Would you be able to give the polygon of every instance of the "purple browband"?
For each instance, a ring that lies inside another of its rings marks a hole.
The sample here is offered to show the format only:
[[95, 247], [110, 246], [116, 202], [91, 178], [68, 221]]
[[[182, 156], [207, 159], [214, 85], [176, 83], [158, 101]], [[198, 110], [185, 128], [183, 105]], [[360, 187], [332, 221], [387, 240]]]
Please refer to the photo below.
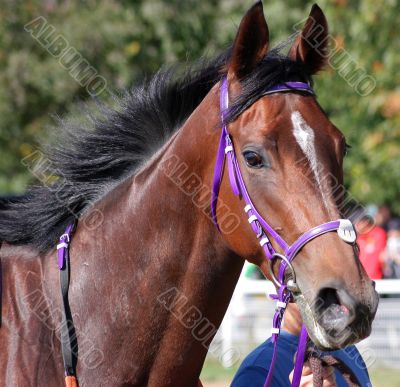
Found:
[[267, 95], [272, 94], [279, 92], [290, 91], [303, 91], [313, 95], [315, 95], [315, 93], [310, 84], [302, 82], [287, 82], [285, 83], [276, 85], [267, 90], [263, 95]]
[[[219, 230], [216, 211], [219, 192], [223, 174], [225, 159], [227, 159], [229, 179], [232, 190], [236, 196], [241, 196], [246, 204], [244, 208], [249, 222], [261, 245], [270, 264], [271, 275], [277, 287], [277, 308], [273, 319], [272, 338], [274, 345], [273, 356], [268, 375], [264, 386], [271, 386], [272, 374], [277, 354], [277, 341], [284, 312], [292, 294], [291, 290], [296, 289], [295, 274], [291, 262], [305, 245], [313, 239], [328, 232], [337, 231], [339, 236], [348, 243], [354, 243], [356, 239], [356, 234], [351, 222], [345, 218], [328, 222], [313, 228], [302, 235], [291, 245], [287, 244], [284, 240], [269, 224], [260, 214], [252, 202], [242, 177], [232, 141], [227, 129], [226, 119], [228, 111], [229, 100], [227, 76], [221, 80], [220, 95], [220, 104], [222, 129], [216, 162], [212, 187], [212, 194], [211, 205], [212, 219]], [[303, 325], [301, 333], [292, 386], [299, 386], [308, 336], [305, 326]], [[302, 91], [314, 95], [314, 91], [308, 83], [298, 82], [288, 82], [273, 87], [262, 95], [266, 95], [288, 91]], [[293, 278], [290, 290], [285, 282], [285, 272], [289, 265]], [[281, 260], [278, 276], [276, 279], [272, 269], [272, 263], [276, 258]], [[276, 252], [270, 241], [271, 237], [282, 250], [282, 254]]]

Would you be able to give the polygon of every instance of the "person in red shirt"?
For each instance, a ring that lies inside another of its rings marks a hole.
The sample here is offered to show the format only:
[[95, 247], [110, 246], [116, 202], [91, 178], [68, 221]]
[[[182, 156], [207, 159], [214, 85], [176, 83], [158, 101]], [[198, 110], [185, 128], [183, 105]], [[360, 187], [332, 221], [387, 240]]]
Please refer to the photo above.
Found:
[[387, 237], [386, 232], [383, 228], [375, 225], [371, 217], [365, 216], [356, 222], [356, 228], [358, 233], [358, 237], [357, 241], [360, 249], [359, 257], [367, 273], [371, 279], [383, 279], [383, 253], [385, 249]]

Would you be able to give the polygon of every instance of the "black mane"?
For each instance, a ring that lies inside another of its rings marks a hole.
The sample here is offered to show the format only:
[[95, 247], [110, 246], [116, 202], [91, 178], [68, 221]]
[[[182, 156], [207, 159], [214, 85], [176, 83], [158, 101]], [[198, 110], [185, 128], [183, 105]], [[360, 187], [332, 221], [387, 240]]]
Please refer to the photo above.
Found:
[[[39, 163], [49, 177], [43, 185], [31, 187], [23, 196], [0, 201], [0, 242], [5, 241], [11, 244], [31, 245], [44, 252], [54, 247], [68, 223], [77, 217], [109, 189], [131, 174], [177, 130], [199, 104], [212, 87], [220, 80], [228, 56], [229, 50], [210, 62], [201, 62], [186, 70], [176, 67], [158, 72], [154, 77], [129, 91], [115, 101], [116, 109], [98, 104], [97, 112], [86, 111], [86, 124], [80, 120], [59, 120], [56, 135], [57, 141], [46, 149], [40, 157]], [[258, 99], [267, 88], [286, 81], [310, 81], [310, 77], [303, 65], [292, 61], [275, 50], [271, 52], [243, 83], [243, 92], [231, 106], [230, 121], [234, 119]]]

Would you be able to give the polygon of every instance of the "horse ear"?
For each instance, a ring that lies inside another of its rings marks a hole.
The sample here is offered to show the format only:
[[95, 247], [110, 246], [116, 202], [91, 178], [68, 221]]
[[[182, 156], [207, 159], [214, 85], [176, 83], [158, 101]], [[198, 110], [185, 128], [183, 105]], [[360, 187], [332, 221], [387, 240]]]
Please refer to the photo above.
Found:
[[232, 49], [232, 51], [228, 63], [228, 74], [234, 74], [239, 80], [249, 74], [266, 55], [268, 50], [269, 42], [269, 33], [267, 24], [264, 15], [262, 2], [258, 0], [247, 12], [241, 21]]
[[328, 24], [325, 15], [317, 4], [313, 4], [310, 14], [300, 34], [296, 39], [289, 51], [288, 57], [293, 60], [303, 62], [306, 66], [310, 74], [314, 74], [321, 70], [324, 66], [326, 61], [328, 46]]

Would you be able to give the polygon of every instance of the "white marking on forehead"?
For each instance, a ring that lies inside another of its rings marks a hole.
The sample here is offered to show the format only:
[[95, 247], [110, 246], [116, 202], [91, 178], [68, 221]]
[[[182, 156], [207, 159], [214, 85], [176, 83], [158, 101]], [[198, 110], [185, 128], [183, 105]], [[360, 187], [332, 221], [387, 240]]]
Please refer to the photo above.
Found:
[[328, 207], [327, 199], [324, 193], [320, 176], [315, 146], [315, 136], [314, 131], [306, 122], [302, 116], [299, 111], [295, 111], [291, 114], [291, 118], [294, 131], [293, 132], [295, 138], [301, 149], [308, 160], [310, 164], [311, 169], [314, 173], [315, 179], [321, 192], [325, 205]]

